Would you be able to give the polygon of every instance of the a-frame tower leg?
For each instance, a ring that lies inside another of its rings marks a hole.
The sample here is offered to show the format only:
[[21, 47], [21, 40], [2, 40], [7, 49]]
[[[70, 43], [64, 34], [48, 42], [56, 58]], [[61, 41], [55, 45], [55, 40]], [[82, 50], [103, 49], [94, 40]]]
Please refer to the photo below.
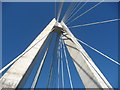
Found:
[[18, 87], [18, 86], [23, 79], [24, 78], [25, 80], [25, 74], [29, 73], [29, 72], [28, 68], [29, 69], [35, 65], [33, 63], [35, 62], [36, 58], [37, 57], [40, 50], [43, 46], [48, 37], [56, 23], [56, 19], [53, 19], [48, 25], [38, 36], [23, 53], [26, 52], [26, 53], [17, 60], [8, 70], [2, 77], [0, 80], [1, 88], [14, 88]]
[[92, 60], [88, 55], [83, 48], [75, 38], [73, 34], [72, 34], [68, 28], [64, 23], [65, 22], [61, 22], [62, 27], [64, 32], [62, 38], [63, 39], [66, 46], [73, 60], [75, 66], [82, 81], [86, 89], [89, 88], [104, 88], [102, 89], [107, 88], [112, 89], [112, 87], [109, 83], [104, 76], [97, 67]]

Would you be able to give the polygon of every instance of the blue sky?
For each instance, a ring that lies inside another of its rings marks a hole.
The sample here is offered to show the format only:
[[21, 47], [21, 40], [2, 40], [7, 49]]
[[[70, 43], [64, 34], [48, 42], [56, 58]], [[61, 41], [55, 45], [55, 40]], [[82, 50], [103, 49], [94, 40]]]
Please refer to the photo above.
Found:
[[[13, 2], [5, 3], [4, 1], [3, 6], [3, 63], [2, 61], [3, 65], [4, 66], [16, 57], [26, 49], [29, 45], [45, 27], [54, 17], [54, 4], [56, 3], [40, 3], [42, 2], [36, 3], [11, 3]], [[70, 29], [73, 34], [78, 38], [104, 53], [117, 61], [118, 59], [118, 22], [110, 22], [110, 23], [88, 26], [78, 28], [74, 28]], [[84, 15], [75, 21], [68, 25], [69, 26], [77, 25], [106, 20], [114, 19], [118, 18], [118, 3], [102, 3], [97, 7]], [[102, 72], [113, 87], [118, 87], [118, 66], [104, 57], [93, 51], [87, 47], [83, 45], [82, 45], [84, 48], [88, 53], [98, 67]], [[84, 87], [81, 81], [80, 80], [76, 82], [79, 78], [70, 57], [68, 53], [67, 54], [67, 55], [69, 59], [69, 63], [71, 66], [71, 73], [73, 81], [73, 87]], [[46, 87], [46, 80], [44, 77], [45, 73], [44, 70], [48, 70], [48, 66], [45, 66], [42, 74], [37, 86], [38, 87]], [[97, 3], [87, 3], [85, 7], [75, 16], [77, 16], [82, 13], [88, 9], [92, 6], [96, 4]], [[63, 16], [69, 4], [70, 3], [65, 3], [63, 7], [62, 13], [61, 16]], [[66, 84], [65, 87], [70, 87], [69, 84], [67, 73], [66, 69], [65, 68], [65, 73], [66, 81], [65, 79]], [[28, 82], [25, 87], [29, 87], [30, 85]], [[49, 60], [49, 55], [46, 60], [50, 61]], [[40, 80], [43, 81], [43, 85], [40, 81]], [[45, 63], [49, 65], [49, 62]], [[35, 72], [35, 68], [34, 71], [32, 72]], [[53, 36], [56, 37], [56, 36], [57, 35]], [[59, 5], [58, 3], [57, 6]], [[54, 45], [54, 40], [53, 43]], [[31, 77], [33, 76], [32, 74]]]

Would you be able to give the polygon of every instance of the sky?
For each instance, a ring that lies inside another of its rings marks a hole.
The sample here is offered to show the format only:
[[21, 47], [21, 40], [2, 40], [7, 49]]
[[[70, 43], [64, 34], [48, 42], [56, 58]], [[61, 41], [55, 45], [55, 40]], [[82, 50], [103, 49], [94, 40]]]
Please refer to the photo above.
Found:
[[[55, 14], [54, 7], [55, 3], [32, 2], [32, 3], [28, 2], [24, 3], [20, 2], [4, 2], [3, 5], [3, 9], [2, 13], [3, 17], [2, 24], [3, 24], [2, 39], [2, 45], [3, 52], [2, 63], [3, 67], [24, 51], [37, 36], [48, 24], [55, 16]], [[83, 27], [73, 28], [70, 29], [73, 34], [79, 39], [90, 45], [105, 54], [114, 59], [118, 62], [118, 22], [110, 22], [110, 23], [88, 26]], [[114, 19], [118, 18], [118, 3], [114, 2], [115, 3], [110, 2], [112, 3], [106, 2], [108, 3], [103, 3], [101, 4], [97, 7], [84, 15], [75, 21], [68, 25], [68, 27], [76, 25], [84, 24], [94, 22], [106, 20]], [[116, 88], [118, 87], [118, 66], [114, 63], [87, 47], [82, 44], [81, 44], [92, 59], [113, 87]], [[47, 84], [49, 67], [51, 58], [52, 57], [51, 53], [53, 53], [53, 48], [55, 44], [56, 34], [52, 34], [54, 38], [52, 42], [51, 49], [48, 53], [48, 55], [40, 77], [38, 83], [36, 87], [39, 88], [45, 88]], [[67, 53], [68, 59], [70, 67], [72, 80], [73, 80], [73, 87], [76, 88], [84, 88], [84, 87], [76, 71], [71, 58], [67, 51]], [[65, 85], [66, 89], [70, 87], [69, 80], [65, 63], [65, 58], [63, 58], [64, 66]], [[26, 83], [24, 87], [29, 88], [31, 84], [36, 71], [36, 68], [35, 68], [34, 68], [30, 77]], [[93, 2], [91, 3], [87, 3], [85, 6], [74, 18], [96, 4], [97, 3]], [[64, 3], [60, 19], [62, 18], [69, 4], [70, 3]], [[53, 82], [53, 86], [56, 87], [57, 81], [58, 80], [54, 78], [52, 82]], [[54, 75], [58, 75], [55, 69], [54, 71]], [[61, 80], [60, 82], [60, 87], [62, 87]], [[41, 53], [39, 60], [39, 62], [42, 55]], [[36, 67], [38, 67], [39, 64], [37, 63]], [[56, 64], [55, 68], [56, 66], [57, 68], [57, 62], [55, 62]], [[55, 61], [56, 59], [57, 58], [55, 54]], [[59, 6], [59, 3], [57, 3], [57, 6]]]

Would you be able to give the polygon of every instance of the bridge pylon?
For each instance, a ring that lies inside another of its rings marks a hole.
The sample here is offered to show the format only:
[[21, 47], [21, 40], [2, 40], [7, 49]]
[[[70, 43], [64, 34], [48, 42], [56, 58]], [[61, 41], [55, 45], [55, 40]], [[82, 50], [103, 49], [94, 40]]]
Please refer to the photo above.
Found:
[[[53, 19], [46, 27], [37, 37], [28, 47], [20, 56], [17, 60], [0, 79], [0, 83], [3, 89], [4, 88], [14, 88], [23, 87], [24, 84], [33, 68], [37, 61], [37, 57], [38, 57], [42, 49], [46, 43], [47, 39], [48, 39], [51, 32], [55, 32], [61, 34], [62, 36], [62, 38], [66, 46], [74, 64], [81, 79], [86, 89], [87, 88], [97, 88], [99, 89], [104, 88], [102, 89], [107, 88], [112, 89], [112, 87], [105, 77], [104, 76], [97, 67], [89, 56], [83, 48], [78, 42], [74, 36], [70, 31], [68, 27], [66, 26], [64, 22], [59, 23], [55, 20], [57, 19]], [[41, 67], [44, 63], [45, 58], [44, 60], [43, 58], [42, 62]], [[41, 70], [42, 68], [40, 68], [40, 72]], [[48, 51], [47, 49], [46, 52]]]

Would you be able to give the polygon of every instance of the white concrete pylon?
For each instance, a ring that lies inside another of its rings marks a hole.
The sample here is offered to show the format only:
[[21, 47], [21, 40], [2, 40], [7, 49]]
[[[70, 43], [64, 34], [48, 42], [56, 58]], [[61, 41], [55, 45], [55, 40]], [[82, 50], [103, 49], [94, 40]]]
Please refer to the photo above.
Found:
[[[1, 88], [14, 88], [18, 87], [19, 84], [20, 86], [20, 82], [24, 81], [27, 77], [27, 75], [25, 78], [25, 73], [26, 75], [30, 73], [30, 68], [31, 70], [34, 65], [36, 60], [36, 58], [40, 50], [44, 45], [44, 44], [52, 30], [56, 23], [56, 19], [53, 19], [48, 25], [38, 36], [30, 45], [24, 52], [28, 50], [30, 51], [27, 52], [14, 63], [8, 70], [0, 79]], [[39, 42], [37, 41], [42, 40]], [[24, 77], [24, 80], [23, 79]]]
[[65, 22], [61, 22], [61, 24], [63, 28], [64, 33], [63, 34], [62, 39], [63, 39], [66, 46], [70, 55], [71, 56], [75, 66], [82, 81], [86, 89], [89, 88], [97, 88], [99, 89], [104, 88], [102, 89], [106, 88], [109, 88], [109, 90], [113, 90], [112, 86], [110, 84], [106, 79], [104, 76], [97, 67], [92, 60], [88, 55], [81, 45], [79, 43], [75, 38], [73, 34], [71, 33], [69, 29], [64, 23]]
[[[3, 84], [0, 87], [5, 88], [14, 88], [22, 86], [21, 82], [23, 82], [28, 78], [26, 77], [30, 75], [29, 74], [35, 64], [35, 61], [37, 61], [36, 56], [37, 58], [38, 54], [44, 45], [50, 34], [53, 28], [55, 28], [54, 32], [59, 33], [59, 34], [63, 33], [62, 39], [63, 39], [68, 50], [73, 60], [74, 64], [83, 83], [86, 89], [89, 88], [101, 88], [99, 89], [104, 88], [102, 89], [107, 88], [112, 89], [112, 87], [101, 72], [100, 71], [89, 56], [88, 55], [83, 48], [74, 37], [74, 36], [70, 31], [66, 25], [65, 26], [64, 22], [58, 23], [54, 18], [48, 25], [32, 43], [31, 45], [22, 53], [27, 52], [21, 56], [8, 70], [0, 79], [0, 84]], [[39, 42], [37, 41], [42, 40]], [[27, 76], [25, 76], [26, 74]]]

